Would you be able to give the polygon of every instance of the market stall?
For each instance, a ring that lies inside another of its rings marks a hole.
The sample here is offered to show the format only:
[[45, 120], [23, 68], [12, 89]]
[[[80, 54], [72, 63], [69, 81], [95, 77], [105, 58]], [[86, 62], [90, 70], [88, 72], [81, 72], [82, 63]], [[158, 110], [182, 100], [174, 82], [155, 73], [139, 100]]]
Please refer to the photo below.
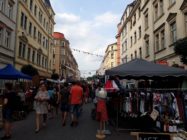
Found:
[[[187, 106], [187, 94], [186, 89], [181, 89], [179, 82], [180, 82], [187, 77], [187, 71], [183, 69], [166, 66], [157, 64], [140, 59], [135, 59], [127, 63], [111, 69], [110, 70], [106, 70], [105, 74], [109, 76], [113, 76], [114, 80], [116, 76], [121, 79], [133, 79], [137, 80], [141, 79], [156, 81], [159, 83], [163, 80], [168, 81], [172, 81], [176, 82], [175, 87], [170, 87], [166, 84], [160, 84], [160, 87], [139, 88], [128, 90], [123, 89], [118, 92], [118, 98], [111, 98], [110, 104], [111, 110], [116, 113], [111, 117], [115, 117], [115, 122], [117, 129], [122, 128], [133, 130], [139, 130], [147, 132], [147, 131], [154, 132], [178, 132], [178, 130], [183, 128], [186, 126], [187, 114], [186, 110]], [[112, 104], [114, 104], [115, 101], [115, 108]]]
[[[15, 82], [15, 80], [21, 79], [32, 80], [32, 77], [29, 76], [17, 70], [10, 64], [7, 65], [7, 66], [1, 69], [0, 70], [0, 80], [5, 81], [2, 83], [5, 83], [8, 79], [9, 83], [11, 79], [11, 82]], [[0, 97], [0, 101], [1, 99], [0, 104], [0, 126], [2, 126], [2, 97]], [[3, 92], [3, 88], [1, 93], [0, 91], [1, 95]]]

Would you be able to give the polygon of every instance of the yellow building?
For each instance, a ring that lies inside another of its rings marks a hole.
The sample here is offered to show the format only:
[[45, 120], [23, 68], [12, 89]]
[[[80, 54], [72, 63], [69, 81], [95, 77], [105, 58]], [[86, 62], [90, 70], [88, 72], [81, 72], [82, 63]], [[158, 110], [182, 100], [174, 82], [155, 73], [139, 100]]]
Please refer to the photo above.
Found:
[[52, 64], [53, 54], [53, 36], [52, 36], [54, 28], [55, 23], [54, 20], [54, 16], [55, 14], [51, 6], [50, 1], [51, 0], [19, 0], [18, 5], [17, 26], [16, 45], [15, 64], [16, 68], [20, 70], [24, 65], [30, 64], [36, 68], [37, 68], [40, 76], [45, 77], [50, 77], [53, 68]]
[[97, 70], [97, 74], [102, 75], [105, 73], [105, 70], [115, 67], [118, 65], [117, 60], [118, 60], [117, 53], [118, 53], [117, 50], [117, 43], [113, 43], [113, 44], [108, 45], [107, 49], [106, 49], [104, 58], [101, 64], [99, 69]]

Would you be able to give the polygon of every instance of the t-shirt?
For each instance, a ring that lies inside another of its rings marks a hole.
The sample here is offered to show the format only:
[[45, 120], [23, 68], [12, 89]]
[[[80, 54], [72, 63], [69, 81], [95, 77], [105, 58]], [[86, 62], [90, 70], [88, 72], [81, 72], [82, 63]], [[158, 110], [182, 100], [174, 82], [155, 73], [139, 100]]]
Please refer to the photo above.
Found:
[[9, 100], [8, 101], [6, 105], [4, 105], [4, 108], [9, 109], [15, 109], [15, 108], [19, 102], [19, 98], [16, 94], [15, 92], [7, 92], [9, 93], [5, 93], [4, 98], [5, 99]]
[[61, 96], [61, 103], [64, 104], [68, 104], [69, 102], [69, 96], [70, 94], [68, 88], [63, 88], [63, 90], [62, 88], [60, 92]]
[[82, 102], [83, 95], [83, 91], [82, 87], [78, 86], [79, 85], [75, 85], [71, 87], [70, 92], [71, 97], [70, 102], [70, 103], [74, 105], [75, 104], [81, 104]]

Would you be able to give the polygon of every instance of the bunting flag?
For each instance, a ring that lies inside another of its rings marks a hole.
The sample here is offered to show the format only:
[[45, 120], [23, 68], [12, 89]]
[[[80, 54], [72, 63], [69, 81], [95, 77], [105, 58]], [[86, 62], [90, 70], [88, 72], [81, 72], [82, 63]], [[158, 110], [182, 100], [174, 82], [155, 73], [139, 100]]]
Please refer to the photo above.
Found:
[[85, 54], [94, 56], [98, 57], [102, 57], [103, 59], [104, 56], [97, 54], [96, 54], [89, 52], [84, 51], [72, 48], [71, 48], [73, 51], [80, 52]]

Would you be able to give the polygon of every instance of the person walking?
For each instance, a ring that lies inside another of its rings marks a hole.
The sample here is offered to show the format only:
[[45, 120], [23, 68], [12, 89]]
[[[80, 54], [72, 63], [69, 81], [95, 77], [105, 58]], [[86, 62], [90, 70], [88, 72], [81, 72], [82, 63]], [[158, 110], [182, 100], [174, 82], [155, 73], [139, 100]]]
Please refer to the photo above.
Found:
[[11, 138], [11, 134], [12, 120], [12, 115], [14, 111], [14, 99], [16, 98], [16, 94], [13, 90], [13, 86], [12, 83], [6, 83], [5, 86], [5, 92], [3, 102], [3, 108], [2, 113], [3, 111], [3, 116], [4, 132], [4, 136], [0, 139], [2, 140], [6, 140]]
[[69, 110], [69, 98], [70, 92], [68, 86], [69, 86], [68, 83], [64, 83], [64, 84], [61, 88], [60, 94], [59, 95], [58, 102], [60, 103], [60, 107], [62, 114], [62, 126], [65, 126], [66, 125], [66, 121]]
[[83, 102], [83, 89], [80, 85], [79, 82], [74, 82], [70, 90], [70, 109], [72, 121], [71, 126], [77, 126], [78, 124], [78, 119], [80, 107]]
[[[42, 83], [40, 86], [39, 90], [34, 99], [35, 99], [35, 103], [36, 117], [36, 127], [35, 132], [38, 133], [40, 129], [40, 120], [42, 115], [43, 117], [43, 115], [48, 113], [48, 103], [49, 97], [46, 87], [45, 83]], [[46, 123], [45, 121], [47, 120], [43, 120], [43, 124], [45, 127]]]

